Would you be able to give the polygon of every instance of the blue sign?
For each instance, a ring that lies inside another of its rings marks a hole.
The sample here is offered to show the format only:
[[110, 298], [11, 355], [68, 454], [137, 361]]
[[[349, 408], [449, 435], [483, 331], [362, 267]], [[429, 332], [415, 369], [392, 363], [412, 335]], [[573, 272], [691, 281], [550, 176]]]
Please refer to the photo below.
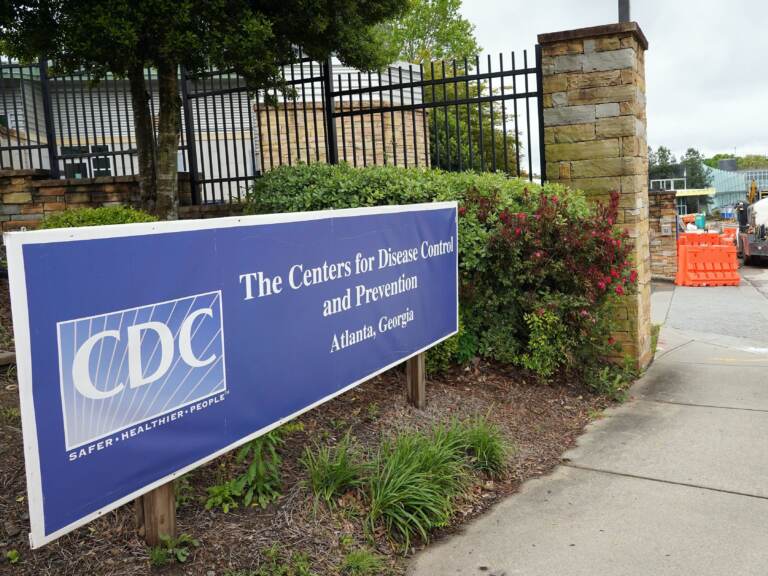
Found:
[[458, 326], [457, 212], [455, 202], [420, 205], [10, 233], [6, 237], [26, 461], [32, 547], [38, 547], [309, 410], [456, 333]]

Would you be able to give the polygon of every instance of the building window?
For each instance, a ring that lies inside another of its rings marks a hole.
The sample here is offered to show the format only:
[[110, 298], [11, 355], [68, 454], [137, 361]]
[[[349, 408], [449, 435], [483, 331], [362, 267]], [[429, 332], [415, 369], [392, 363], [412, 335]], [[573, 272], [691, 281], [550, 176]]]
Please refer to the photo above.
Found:
[[2, 113], [0, 113], [0, 127], [8, 128], [8, 118], [6, 114]]
[[62, 154], [64, 161], [65, 177], [75, 179], [88, 178], [88, 163], [82, 160], [81, 155], [88, 155], [88, 146], [66, 146], [61, 148]]
[[[94, 177], [105, 176], [111, 176], [111, 160], [109, 156], [96, 156], [91, 159], [93, 173]], [[105, 145], [91, 145], [91, 153], [105, 153], [109, 152], [109, 146]]]

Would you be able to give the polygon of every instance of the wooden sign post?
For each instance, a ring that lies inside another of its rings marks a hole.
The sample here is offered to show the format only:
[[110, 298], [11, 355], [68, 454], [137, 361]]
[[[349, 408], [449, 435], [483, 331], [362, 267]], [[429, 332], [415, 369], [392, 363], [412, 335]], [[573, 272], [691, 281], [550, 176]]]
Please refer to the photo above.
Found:
[[424, 409], [426, 405], [425, 376], [425, 353], [421, 353], [407, 360], [406, 364], [407, 384], [407, 394], [408, 402], [413, 406], [419, 409]]
[[176, 512], [174, 482], [171, 481], [136, 499], [135, 504], [137, 527], [139, 534], [150, 547], [159, 545], [161, 536], [167, 536], [171, 538], [176, 538]]

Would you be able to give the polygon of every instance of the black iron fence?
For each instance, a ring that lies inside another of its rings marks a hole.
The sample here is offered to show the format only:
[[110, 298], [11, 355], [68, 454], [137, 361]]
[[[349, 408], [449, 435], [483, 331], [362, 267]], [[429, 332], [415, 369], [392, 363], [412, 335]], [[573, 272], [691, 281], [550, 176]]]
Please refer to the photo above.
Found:
[[[390, 67], [379, 73], [364, 73], [331, 61], [320, 63], [300, 58], [282, 68], [283, 87], [251, 93], [242, 78], [230, 72], [210, 70], [193, 74], [180, 70], [181, 128], [178, 150], [179, 171], [189, 172], [195, 203], [239, 201], [255, 177], [284, 164], [346, 161], [356, 166], [383, 165], [437, 167], [448, 170], [501, 171], [513, 176], [544, 180], [540, 50], [511, 55]], [[84, 73], [65, 75], [51, 74], [45, 62], [27, 65], [0, 58], [0, 169], [45, 168], [56, 178], [85, 178], [137, 174], [138, 164], [130, 90], [127, 80], [110, 75], [96, 83]], [[157, 126], [157, 76], [153, 70], [145, 71], [152, 118]]]

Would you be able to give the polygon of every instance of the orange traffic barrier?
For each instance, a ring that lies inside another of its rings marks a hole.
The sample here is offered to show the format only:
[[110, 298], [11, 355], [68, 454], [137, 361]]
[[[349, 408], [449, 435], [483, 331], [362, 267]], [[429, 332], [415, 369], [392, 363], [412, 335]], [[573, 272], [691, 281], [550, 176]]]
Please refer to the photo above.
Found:
[[732, 286], [739, 285], [740, 281], [736, 248], [730, 235], [684, 233], [678, 237], [678, 266], [675, 283], [682, 286]]
[[734, 244], [736, 243], [737, 233], [738, 229], [734, 227], [728, 227], [722, 229], [722, 234], [723, 238]]

